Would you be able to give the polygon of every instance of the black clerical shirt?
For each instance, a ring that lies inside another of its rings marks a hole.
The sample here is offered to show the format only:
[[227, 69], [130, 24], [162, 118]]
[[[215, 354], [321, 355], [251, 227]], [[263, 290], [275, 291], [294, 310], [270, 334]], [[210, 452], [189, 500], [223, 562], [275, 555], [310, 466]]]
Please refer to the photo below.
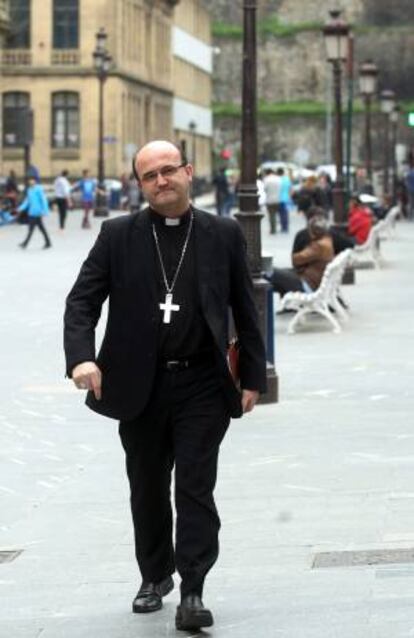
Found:
[[[197, 280], [195, 245], [195, 228], [193, 223], [191, 234], [184, 259], [173, 291], [173, 303], [180, 306], [179, 311], [172, 311], [170, 323], [163, 323], [164, 310], [159, 309], [159, 328], [158, 351], [160, 359], [184, 359], [212, 350], [213, 343], [211, 334], [202, 313]], [[165, 224], [165, 218], [151, 210], [150, 214], [152, 223], [155, 224], [159, 244], [169, 285], [171, 284], [179, 262], [189, 227], [191, 215], [191, 210], [187, 211], [180, 219], [180, 225], [169, 225]], [[157, 251], [155, 250], [158, 297], [159, 303], [165, 303], [166, 290]]]

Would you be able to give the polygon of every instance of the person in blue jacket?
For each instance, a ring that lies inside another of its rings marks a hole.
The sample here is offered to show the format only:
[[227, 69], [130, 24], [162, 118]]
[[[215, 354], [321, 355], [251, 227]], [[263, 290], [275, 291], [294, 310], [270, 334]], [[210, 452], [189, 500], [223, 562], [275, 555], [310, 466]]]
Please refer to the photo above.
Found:
[[22, 202], [17, 209], [20, 212], [26, 210], [28, 214], [28, 232], [26, 238], [19, 246], [22, 248], [26, 248], [30, 240], [36, 226], [43, 235], [45, 242], [44, 248], [46, 249], [52, 246], [49, 236], [43, 223], [43, 216], [49, 214], [49, 205], [43, 189], [41, 185], [37, 183], [35, 178], [31, 176], [29, 179], [29, 184], [25, 199]]
[[89, 219], [90, 213], [94, 206], [97, 188], [97, 181], [89, 176], [89, 172], [86, 168], [82, 173], [82, 178], [72, 187], [72, 191], [79, 190], [81, 193], [82, 206], [84, 213], [82, 224], [82, 228], [90, 229], [91, 225]]

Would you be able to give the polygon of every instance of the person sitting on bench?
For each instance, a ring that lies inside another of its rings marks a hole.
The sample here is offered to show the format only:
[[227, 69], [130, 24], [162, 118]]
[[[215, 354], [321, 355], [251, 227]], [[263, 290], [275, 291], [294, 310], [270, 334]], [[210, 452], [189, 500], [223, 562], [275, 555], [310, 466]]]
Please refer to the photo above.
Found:
[[292, 254], [292, 262], [294, 269], [273, 269], [272, 273], [267, 277], [273, 287], [273, 291], [279, 293], [282, 298], [289, 291], [311, 292], [319, 288], [326, 265], [334, 258], [334, 247], [327, 220], [323, 215], [316, 215], [310, 219], [307, 229], [310, 237], [310, 242], [306, 247], [299, 251]]

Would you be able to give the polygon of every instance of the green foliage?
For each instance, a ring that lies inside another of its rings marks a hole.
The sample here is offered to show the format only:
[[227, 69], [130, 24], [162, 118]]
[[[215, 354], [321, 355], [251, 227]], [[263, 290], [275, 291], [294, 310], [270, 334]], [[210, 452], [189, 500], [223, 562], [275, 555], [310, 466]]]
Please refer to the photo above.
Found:
[[320, 31], [323, 25], [319, 22], [312, 22], [294, 23], [288, 24], [280, 22], [277, 16], [271, 16], [265, 21], [258, 23], [258, 32], [262, 34], [275, 36], [280, 38], [293, 36], [300, 33], [308, 31]]
[[[326, 106], [324, 103], [313, 101], [270, 102], [259, 100], [258, 105], [258, 116], [262, 118], [298, 117], [309, 116], [319, 117], [326, 116]], [[232, 103], [215, 103], [213, 106], [213, 112], [215, 116], [230, 117], [241, 117], [241, 105]], [[354, 100], [354, 112], [359, 113], [363, 112], [363, 103], [359, 100]], [[344, 99], [344, 116], [346, 112], [346, 102]]]
[[[266, 102], [261, 99], [258, 103], [258, 115], [265, 117], [299, 116], [308, 115], [314, 115], [318, 116], [325, 115], [325, 105], [321, 103], [310, 101], [301, 101], [277, 103], [273, 102]], [[217, 103], [213, 105], [213, 112], [215, 116], [234, 117], [241, 117], [241, 105], [232, 103]]]
[[[307, 31], [320, 31], [323, 25], [319, 22], [309, 22], [286, 24], [279, 21], [278, 17], [274, 15], [269, 17], [264, 21], [260, 21], [257, 28], [258, 34], [277, 37], [281, 38], [293, 36], [299, 33]], [[212, 34], [217, 37], [242, 38], [243, 34], [243, 29], [242, 25], [224, 23], [220, 22], [213, 23]]]
[[[270, 36], [278, 38], [292, 37], [301, 33], [312, 31], [321, 32], [323, 24], [319, 22], [281, 23], [276, 15], [271, 15], [264, 21], [259, 21], [257, 27], [258, 34], [264, 36]], [[356, 24], [352, 26], [355, 33], [360, 34], [375, 32], [386, 32], [400, 30], [409, 31], [413, 28], [411, 24], [391, 24], [382, 26], [370, 24]], [[242, 25], [217, 22], [213, 24], [212, 31], [213, 36], [218, 37], [240, 39], [243, 37], [243, 29]]]
[[217, 22], [212, 25], [212, 35], [216, 37], [220, 37], [241, 39], [243, 35], [243, 27], [240, 25]]
[[414, 101], [405, 101], [403, 102], [399, 102], [400, 105], [402, 110], [402, 113], [407, 114], [411, 112], [414, 112]]

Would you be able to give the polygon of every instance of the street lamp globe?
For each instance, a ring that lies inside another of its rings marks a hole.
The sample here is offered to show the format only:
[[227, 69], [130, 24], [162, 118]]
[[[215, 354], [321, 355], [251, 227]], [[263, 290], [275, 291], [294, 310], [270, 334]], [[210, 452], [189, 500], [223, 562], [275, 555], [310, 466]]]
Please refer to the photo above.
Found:
[[324, 27], [323, 32], [325, 42], [327, 59], [330, 62], [343, 62], [347, 59], [348, 53], [348, 39], [350, 31], [350, 26], [345, 21], [341, 19], [341, 10], [332, 10], [329, 12], [331, 17]]
[[103, 66], [103, 56], [101, 52], [97, 50], [96, 49], [93, 53], [94, 66], [97, 71], [98, 71], [102, 70]]
[[359, 86], [361, 95], [366, 96], [372, 96], [376, 91], [378, 73], [378, 69], [376, 65], [371, 61], [366, 61], [360, 65], [359, 70]]
[[380, 95], [381, 112], [385, 114], [390, 115], [394, 108], [395, 104], [395, 95], [394, 91], [390, 90], [383, 90]]
[[112, 56], [107, 53], [106, 53], [103, 58], [103, 71], [106, 73], [108, 73], [111, 67], [113, 59]]
[[104, 52], [106, 48], [107, 34], [104, 28], [102, 27], [96, 34], [96, 47], [97, 51], [102, 52]]

